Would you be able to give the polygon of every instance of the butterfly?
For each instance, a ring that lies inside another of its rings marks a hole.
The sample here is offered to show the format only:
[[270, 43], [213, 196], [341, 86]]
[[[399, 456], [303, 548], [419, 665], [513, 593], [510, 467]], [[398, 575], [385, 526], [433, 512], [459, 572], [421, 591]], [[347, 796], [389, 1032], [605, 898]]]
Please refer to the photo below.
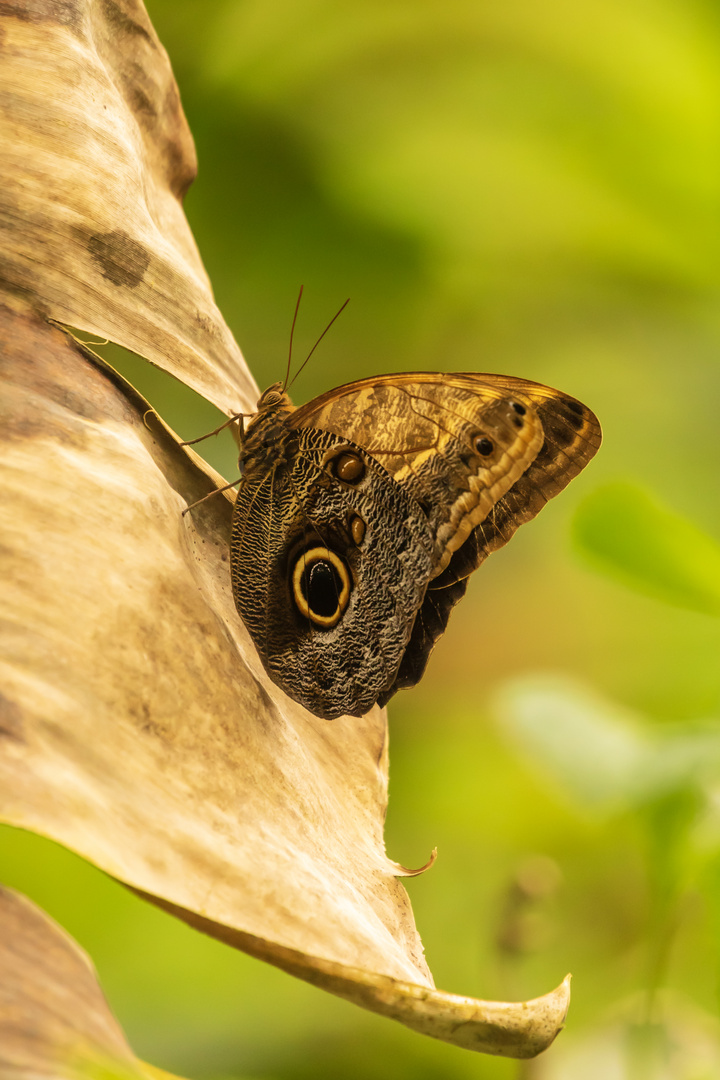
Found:
[[375, 703], [384, 706], [397, 690], [415, 685], [424, 672], [432, 647], [445, 630], [451, 610], [464, 594], [470, 574], [579, 473], [600, 447], [602, 429], [593, 413], [575, 398], [535, 382], [494, 374], [405, 373], [364, 379], [335, 388], [296, 409], [280, 383], [267, 388], [240, 439], [241, 483], [233, 514], [230, 553], [233, 599], [270, 677], [284, 692], [322, 719], [364, 715]]

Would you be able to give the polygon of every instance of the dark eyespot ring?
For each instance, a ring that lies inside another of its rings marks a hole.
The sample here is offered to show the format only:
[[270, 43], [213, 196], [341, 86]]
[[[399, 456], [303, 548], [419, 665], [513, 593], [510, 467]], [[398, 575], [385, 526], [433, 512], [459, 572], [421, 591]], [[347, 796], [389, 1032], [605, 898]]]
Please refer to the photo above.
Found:
[[512, 407], [516, 413], [520, 416], [524, 416], [527, 412], [526, 407], [521, 404], [517, 402], [513, 402]]
[[297, 558], [293, 569], [291, 582], [293, 599], [301, 615], [311, 620], [315, 625], [325, 628], [330, 628], [336, 625], [347, 607], [350, 593], [350, 576], [346, 563], [334, 552], [322, 546], [302, 552]]
[[480, 437], [475, 439], [475, 450], [482, 456], [489, 456], [493, 451], [494, 447], [492, 441], [486, 437]]

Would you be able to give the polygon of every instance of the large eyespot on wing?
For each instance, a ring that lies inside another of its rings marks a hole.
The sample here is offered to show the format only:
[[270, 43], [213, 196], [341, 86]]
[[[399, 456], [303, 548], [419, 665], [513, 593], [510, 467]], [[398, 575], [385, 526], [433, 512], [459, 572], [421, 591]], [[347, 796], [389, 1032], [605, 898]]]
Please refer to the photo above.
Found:
[[338, 554], [326, 547], [316, 546], [300, 552], [291, 568], [292, 596], [299, 613], [320, 628], [329, 629], [336, 626], [347, 608], [351, 589], [351, 580], [348, 566]]
[[236, 605], [254, 641], [269, 676], [288, 694], [318, 716], [330, 719], [346, 714], [359, 716], [367, 712], [394, 682], [432, 571], [432, 535], [423, 509], [363, 450], [328, 432], [302, 429], [291, 460], [274, 465], [263, 478], [241, 486], [235, 508], [231, 546], [233, 589]]

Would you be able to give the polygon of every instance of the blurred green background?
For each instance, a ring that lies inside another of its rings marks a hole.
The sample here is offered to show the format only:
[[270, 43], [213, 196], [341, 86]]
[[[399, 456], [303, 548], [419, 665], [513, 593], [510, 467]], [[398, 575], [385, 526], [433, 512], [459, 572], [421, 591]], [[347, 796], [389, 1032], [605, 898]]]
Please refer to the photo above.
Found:
[[[473, 1055], [407, 1032], [192, 932], [53, 844], [11, 829], [0, 830], [1, 879], [28, 892], [92, 953], [109, 1000], [137, 1053], [163, 1068], [200, 1078], [477, 1078], [543, 1080], [716, 1079], [720, 1074], [720, 591], [720, 363], [720, 7], [709, 0], [504, 0], [382, 0], [204, 0], [150, 0], [149, 13], [170, 54], [198, 151], [201, 172], [185, 206], [217, 296], [261, 388], [284, 376], [292, 312], [300, 283], [306, 287], [295, 344], [300, 360], [347, 295], [350, 303], [292, 390], [298, 403], [344, 381], [393, 370], [477, 370], [520, 375], [560, 387], [590, 404], [603, 424], [606, 444], [584, 474], [475, 576], [419, 687], [391, 702], [391, 795], [386, 842], [392, 859], [419, 866], [438, 845], [437, 865], [408, 886], [431, 968], [441, 988], [484, 998], [527, 998], [547, 992], [572, 970], [575, 989], [567, 1029], [546, 1056], [525, 1064]], [[213, 428], [216, 414], [198, 398], [136, 359], [123, 358], [121, 367], [186, 439]], [[225, 434], [202, 448], [229, 480], [236, 475], [232, 440]]]

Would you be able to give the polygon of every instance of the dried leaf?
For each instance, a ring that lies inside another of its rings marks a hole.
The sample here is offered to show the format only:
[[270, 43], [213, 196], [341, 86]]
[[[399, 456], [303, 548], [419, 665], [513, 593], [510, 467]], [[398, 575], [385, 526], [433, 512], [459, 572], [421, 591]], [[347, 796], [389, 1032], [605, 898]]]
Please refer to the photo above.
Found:
[[213, 300], [211, 288], [182, 209], [182, 198], [197, 172], [195, 150], [166, 53], [142, 4], [127, 0], [37, 0], [2, 4], [3, 63], [0, 67], [0, 96], [4, 112], [0, 174], [0, 222], [3, 232], [3, 288], [58, 321], [100, 335], [134, 351], [179, 378], [229, 414], [254, 406], [258, 393], [240, 351]]
[[100, 1075], [107, 1080], [146, 1080], [161, 1075], [174, 1080], [168, 1073], [161, 1074], [139, 1061], [132, 1052], [99, 987], [95, 971], [88, 957], [64, 931], [26, 898], [12, 890], [0, 887], [0, 1044], [0, 1075], [3, 1080], [85, 1080], [96, 1080]]
[[33, 334], [4, 335], [2, 373], [5, 536], [10, 573], [5, 599], [10, 625], [3, 650], [4, 694], [23, 718], [5, 743], [0, 791], [14, 794], [10, 821], [60, 840], [124, 881], [229, 926], [344, 963], [377, 968], [399, 978], [431, 983], [406, 900], [383, 849], [382, 826], [386, 797], [386, 725], [379, 709], [361, 721], [321, 722], [281, 695], [268, 680], [234, 609], [226, 564], [231, 503], [221, 495], [183, 518], [180, 511], [210, 486], [202, 470], [157, 422], [152, 433], [143, 424], [146, 402], [130, 400], [56, 331], [39, 327]]
[[158, 422], [145, 426], [146, 403], [119, 379], [95, 368], [61, 332], [21, 317], [5, 316], [2, 335], [2, 424], [6, 578], [0, 752], [0, 814], [2, 819], [56, 839], [202, 929], [309, 980], [436, 1036], [500, 1053], [533, 1053], [555, 1035], [564, 1015], [566, 993], [530, 1006], [491, 1005], [435, 993], [396, 864], [384, 855], [383, 828], [387, 794], [387, 734], [384, 714], [376, 708], [362, 720], [343, 718], [330, 724], [305, 712], [270, 683], [233, 608], [227, 569], [227, 540], [231, 503], [220, 495], [184, 518], [180, 510], [210, 485], [206, 469]]
[[387, 728], [383, 711], [328, 724], [306, 713], [269, 682], [232, 604], [226, 559], [232, 501], [221, 494], [183, 518], [182, 509], [222, 481], [176, 438], [119, 376], [26, 308], [89, 329], [136, 349], [229, 411], [245, 403], [251, 382], [212, 298], [176, 196], [189, 176], [190, 145], [167, 62], [140, 3], [88, 0], [58, 7], [37, 2], [2, 19], [11, 62], [1, 71], [11, 88], [8, 151], [0, 156], [10, 175], [0, 197], [10, 201], [6, 301], [2, 317], [2, 482], [5, 631], [0, 719], [0, 815], [3, 820], [53, 837], [188, 922], [316, 984], [436, 1037], [492, 1053], [531, 1057], [550, 1043], [562, 1024], [568, 1000], [567, 982], [545, 998], [519, 1005], [479, 1002], [434, 991], [405, 892], [396, 878], [408, 873], [384, 854], [383, 826], [387, 795]]

